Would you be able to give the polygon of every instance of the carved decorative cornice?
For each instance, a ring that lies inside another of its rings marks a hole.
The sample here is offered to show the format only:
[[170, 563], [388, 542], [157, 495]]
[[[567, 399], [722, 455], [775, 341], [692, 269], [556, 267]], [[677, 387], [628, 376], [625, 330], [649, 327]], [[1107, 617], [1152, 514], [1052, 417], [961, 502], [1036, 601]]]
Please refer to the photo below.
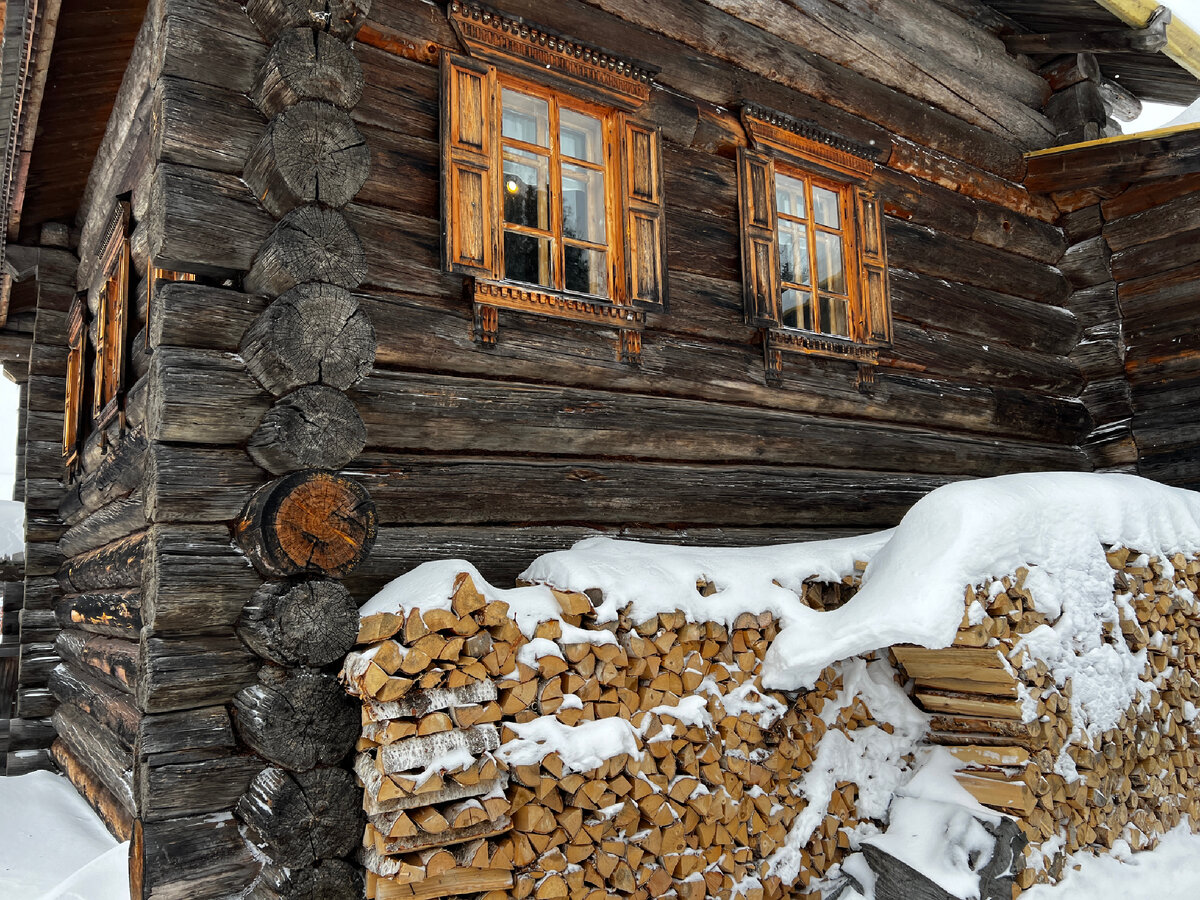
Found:
[[808, 120], [796, 119], [779, 112], [747, 104], [742, 110], [742, 121], [754, 145], [759, 148], [768, 148], [826, 165], [847, 175], [864, 178], [872, 174], [877, 149], [837, 135]]
[[515, 61], [541, 69], [554, 71], [640, 103], [648, 99], [650, 82], [656, 72], [647, 67], [502, 13], [483, 5], [452, 0], [448, 8], [449, 21], [473, 55], [492, 60]]
[[874, 365], [879, 361], [877, 348], [829, 336], [777, 328], [771, 328], [766, 331], [766, 341], [768, 349], [834, 357]]

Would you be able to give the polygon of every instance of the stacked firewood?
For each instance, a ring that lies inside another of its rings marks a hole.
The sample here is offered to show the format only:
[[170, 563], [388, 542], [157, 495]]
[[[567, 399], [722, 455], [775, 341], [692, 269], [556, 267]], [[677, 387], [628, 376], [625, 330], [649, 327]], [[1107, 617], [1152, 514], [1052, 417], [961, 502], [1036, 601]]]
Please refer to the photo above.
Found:
[[965, 765], [958, 778], [980, 802], [1015, 815], [1029, 840], [1028, 865], [1018, 878], [1020, 888], [1061, 877], [1066, 855], [1084, 847], [1103, 851], [1122, 838], [1136, 850], [1153, 846], [1158, 836], [1177, 825], [1185, 814], [1200, 826], [1200, 799], [1194, 787], [1200, 777], [1200, 733], [1197, 729], [1200, 692], [1196, 666], [1200, 651], [1200, 608], [1194, 595], [1200, 575], [1200, 557], [1176, 554], [1169, 560], [1153, 558], [1122, 548], [1108, 551], [1119, 620], [1105, 625], [1107, 641], [1125, 642], [1134, 653], [1144, 652], [1143, 695], [1131, 704], [1116, 726], [1090, 739], [1072, 718], [1072, 681], [1058, 684], [1044, 660], [1031, 658], [1019, 645], [1022, 637], [1040, 626], [1056, 624], [1036, 608], [1025, 570], [967, 590], [967, 610], [953, 646], [942, 651], [896, 646], [892, 653], [913, 680], [915, 700], [933, 715], [930, 739], [948, 747]]
[[[808, 802], [791, 789], [809, 770], [827, 729], [849, 730], [878, 724], [860, 698], [840, 698], [842, 678], [832, 667], [799, 698], [762, 690], [758, 678], [762, 658], [780, 626], [771, 614], [743, 614], [730, 626], [689, 621], [682, 611], [597, 624], [588, 595], [555, 591], [561, 617], [539, 623], [531, 638], [521, 633], [504, 602], [487, 600], [465, 572], [458, 576], [448, 608], [375, 614], [362, 620], [358, 650], [347, 659], [342, 679], [363, 701], [357, 768], [368, 818], [362, 855], [368, 871], [367, 896], [381, 900], [483, 893], [488, 899], [713, 896], [781, 897], [792, 888], [770, 873], [768, 861]], [[848, 831], [858, 823], [855, 785], [837, 783], [801, 852], [800, 887], [824, 874], [849, 851]], [[809, 585], [807, 601], [824, 609], [839, 605], [854, 589], [849, 585]], [[589, 745], [582, 754], [545, 736], [558, 729]], [[700, 593], [716, 590], [702, 581]]]

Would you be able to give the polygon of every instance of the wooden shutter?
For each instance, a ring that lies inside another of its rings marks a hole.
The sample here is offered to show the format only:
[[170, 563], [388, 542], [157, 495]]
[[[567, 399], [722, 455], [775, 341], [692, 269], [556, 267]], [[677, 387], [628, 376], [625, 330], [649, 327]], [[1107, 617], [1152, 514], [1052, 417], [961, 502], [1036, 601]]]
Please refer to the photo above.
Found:
[[624, 232], [627, 296], [633, 304], [666, 308], [666, 264], [660, 143], [660, 133], [654, 128], [623, 120], [622, 165]]
[[738, 182], [742, 243], [743, 280], [746, 321], [751, 325], [767, 327], [778, 324], [778, 301], [780, 290], [778, 255], [776, 243], [776, 208], [774, 166], [770, 157], [744, 148], [738, 148]]
[[874, 194], [866, 190], [857, 189], [857, 221], [860, 250], [860, 281], [864, 314], [866, 319], [868, 338], [871, 343], [888, 344], [892, 338], [891, 318], [887, 276], [887, 265], [882, 216], [882, 205]]
[[445, 268], [451, 272], [488, 277], [493, 277], [496, 255], [497, 217], [494, 208], [496, 201], [495, 168], [495, 72], [491, 67], [465, 57], [445, 53], [442, 57], [442, 213], [444, 233]]

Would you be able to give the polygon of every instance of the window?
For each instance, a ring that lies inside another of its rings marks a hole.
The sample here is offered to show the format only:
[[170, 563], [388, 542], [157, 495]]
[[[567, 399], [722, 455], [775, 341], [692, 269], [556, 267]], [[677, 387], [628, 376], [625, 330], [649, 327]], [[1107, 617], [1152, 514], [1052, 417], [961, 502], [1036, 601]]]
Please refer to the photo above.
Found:
[[118, 415], [121, 390], [124, 386], [125, 344], [128, 307], [130, 252], [128, 235], [129, 231], [130, 210], [128, 202], [120, 202], [111, 220], [100, 262], [100, 280], [96, 295], [96, 341], [93, 416], [95, 427], [106, 427]]
[[85, 368], [86, 332], [84, 311], [86, 307], [85, 295], [76, 295], [69, 310], [67, 324], [68, 338], [67, 342], [68, 350], [65, 389], [65, 401], [62, 454], [68, 470], [73, 469], [77, 457], [82, 425], [83, 399], [85, 388]]
[[753, 147], [739, 150], [739, 181], [747, 321], [763, 328], [769, 376], [778, 377], [784, 350], [844, 358], [860, 363], [860, 377], [871, 378], [863, 368], [877, 362], [877, 347], [890, 343], [891, 328], [880, 203], [866, 187], [873, 165], [868, 150], [783, 115], [749, 107], [742, 116]]
[[657, 130], [636, 120], [636, 110], [648, 97], [649, 73], [640, 67], [478, 7], [452, 2], [448, 14], [472, 56], [443, 54], [443, 211], [445, 268], [471, 277], [476, 339], [487, 346], [496, 341], [499, 309], [609, 324], [620, 329], [620, 356], [633, 360], [639, 352], [645, 309], [665, 307], [665, 267], [659, 137]]

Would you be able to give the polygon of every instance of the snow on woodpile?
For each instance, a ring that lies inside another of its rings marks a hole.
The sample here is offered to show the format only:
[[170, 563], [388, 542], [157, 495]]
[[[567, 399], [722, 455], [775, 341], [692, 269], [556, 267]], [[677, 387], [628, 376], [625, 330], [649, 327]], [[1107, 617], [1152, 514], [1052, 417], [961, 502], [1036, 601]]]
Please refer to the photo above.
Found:
[[[364, 724], [356, 769], [364, 785], [368, 896], [391, 896], [403, 885], [419, 882], [422, 897], [498, 889], [514, 897], [780, 897], [807, 884], [815, 896], [839, 880], [839, 863], [868, 835], [878, 833], [895, 790], [910, 777], [912, 754], [925, 731], [926, 716], [911, 706], [887, 660], [850, 659], [827, 667], [811, 690], [789, 695], [761, 686], [761, 664], [787, 606], [834, 607], [853, 592], [861, 543], [841, 542], [821, 573], [832, 582], [805, 581], [807, 560], [765, 602], [748, 591], [741, 611], [731, 609], [717, 582], [692, 580], [688, 592], [669, 592], [641, 605], [617, 601], [616, 580], [608, 593], [559, 591], [543, 585], [498, 590], [463, 560], [427, 564], [395, 580], [363, 608], [358, 650], [347, 658], [342, 679], [363, 700]], [[728, 554], [727, 570], [753, 574], [760, 566]], [[782, 561], [778, 547], [760, 557]], [[444, 863], [430, 852], [446, 845]]]
[[[978, 896], [993, 860], [985, 847], [998, 819], [978, 802], [1013, 816], [1031, 842], [1020, 884], [1058, 879], [1072, 850], [1148, 846], [1180, 821], [1200, 822], [1198, 712], [1200, 495], [1121, 475], [1039, 474], [957, 483], [929, 494], [892, 531], [850, 539], [751, 549], [680, 548], [594, 538], [537, 559], [521, 577], [529, 586], [501, 591], [463, 560], [426, 564], [394, 581], [362, 609], [361, 649], [348, 658], [343, 678], [365, 705], [359, 766], [370, 823], [365, 842], [370, 876], [447, 893], [492, 890], [549, 897], [587, 894], [774, 897], [806, 886], [814, 897], [852, 880], [858, 896], [870, 897], [880, 858], [900, 860], [957, 897]], [[429, 887], [429, 851], [448, 835], [477, 837]], [[927, 717], [895, 684], [906, 679]], [[642, 848], [631, 861], [618, 852], [632, 841]]]

